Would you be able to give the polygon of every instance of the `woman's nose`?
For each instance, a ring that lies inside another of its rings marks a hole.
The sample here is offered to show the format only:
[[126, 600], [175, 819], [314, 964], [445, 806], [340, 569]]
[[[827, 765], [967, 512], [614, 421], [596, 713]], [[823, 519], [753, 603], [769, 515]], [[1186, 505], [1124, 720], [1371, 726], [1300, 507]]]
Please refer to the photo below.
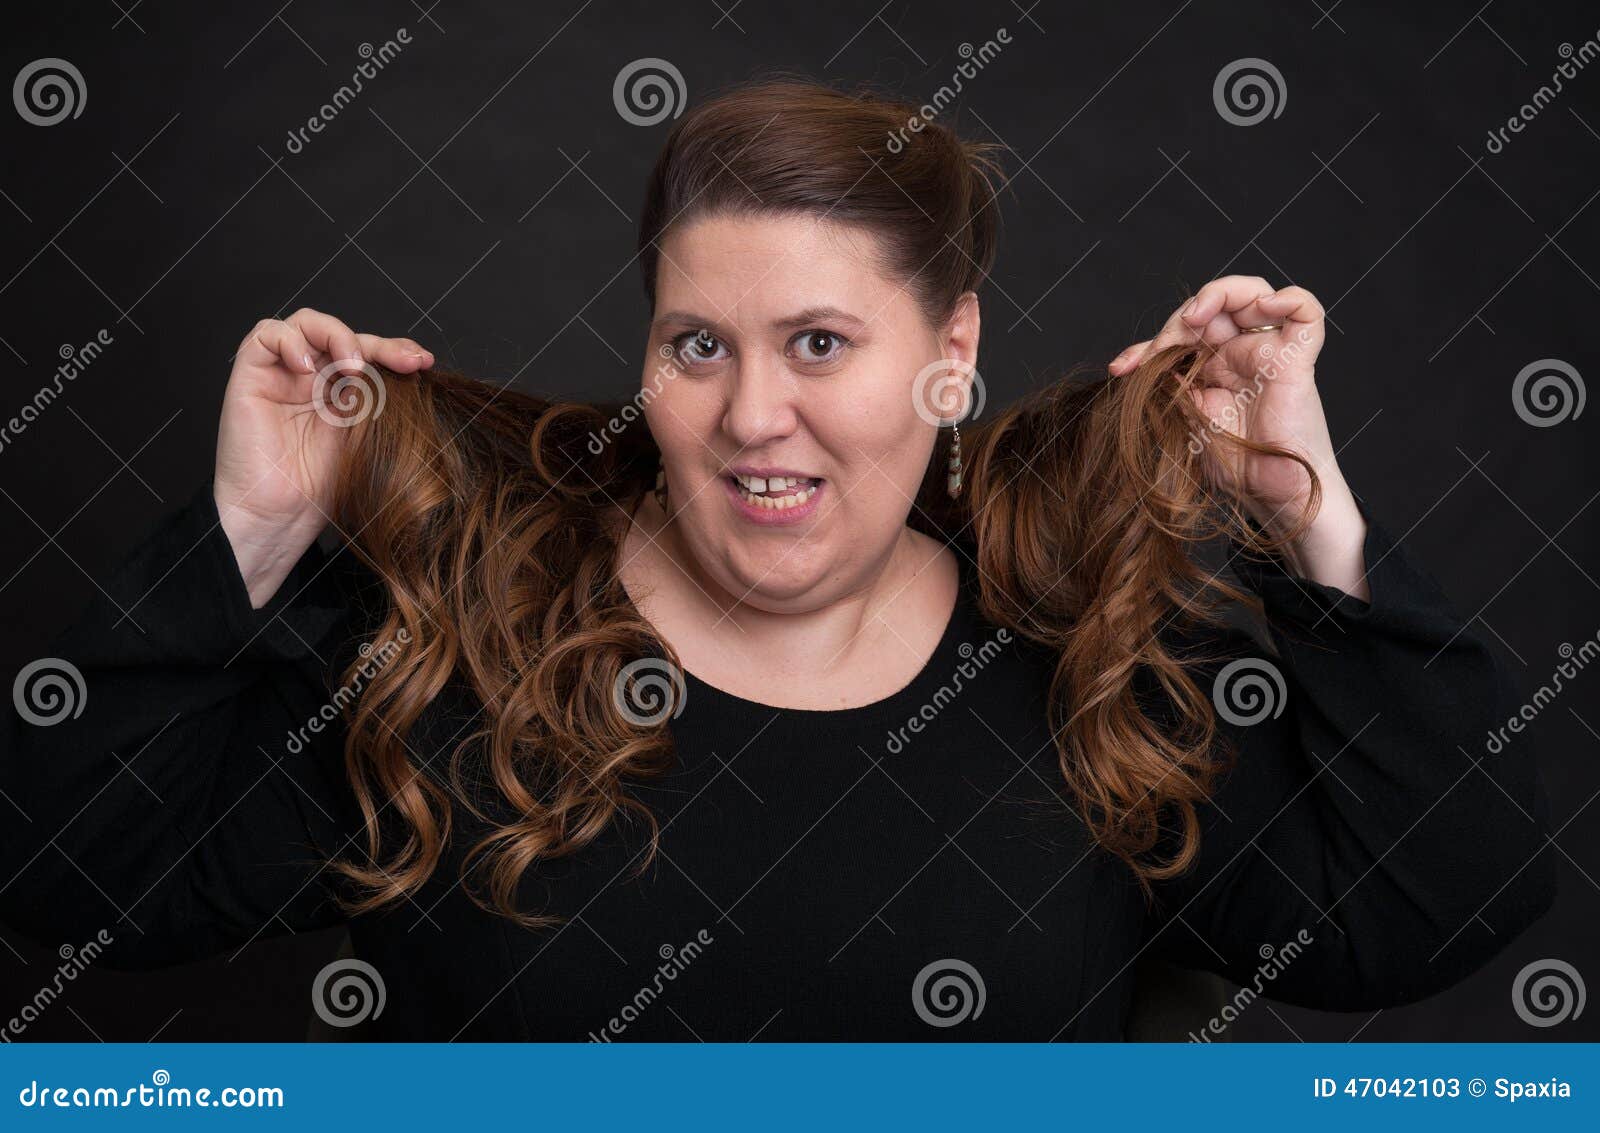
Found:
[[778, 364], [759, 362], [743, 362], [730, 378], [726, 393], [727, 399], [723, 420], [724, 431], [742, 449], [757, 448], [767, 442], [787, 436], [795, 430], [797, 419], [794, 402], [797, 391], [793, 380]]

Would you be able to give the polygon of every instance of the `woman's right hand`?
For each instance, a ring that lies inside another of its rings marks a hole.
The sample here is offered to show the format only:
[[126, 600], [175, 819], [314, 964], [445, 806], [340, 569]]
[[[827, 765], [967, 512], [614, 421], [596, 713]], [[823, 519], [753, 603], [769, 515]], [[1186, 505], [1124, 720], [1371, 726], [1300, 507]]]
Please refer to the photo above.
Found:
[[355, 382], [370, 386], [373, 374], [361, 377], [363, 365], [375, 362], [397, 373], [412, 373], [432, 365], [435, 357], [412, 340], [357, 333], [331, 315], [304, 308], [282, 320], [263, 319], [240, 344], [224, 396], [215, 463], [214, 493], [222, 526], [230, 542], [254, 607], [264, 606], [329, 521], [338, 457], [351, 432], [352, 420], [339, 412], [346, 399], [336, 387], [341, 375], [355, 375]]

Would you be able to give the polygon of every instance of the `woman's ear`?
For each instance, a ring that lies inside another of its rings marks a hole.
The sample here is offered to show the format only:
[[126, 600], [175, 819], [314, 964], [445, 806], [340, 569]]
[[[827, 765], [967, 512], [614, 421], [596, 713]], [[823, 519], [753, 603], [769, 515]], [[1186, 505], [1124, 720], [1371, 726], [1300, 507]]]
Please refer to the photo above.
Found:
[[952, 313], [941, 333], [943, 357], [961, 361], [974, 368], [977, 360], [980, 331], [980, 310], [977, 293], [969, 290], [960, 296]]

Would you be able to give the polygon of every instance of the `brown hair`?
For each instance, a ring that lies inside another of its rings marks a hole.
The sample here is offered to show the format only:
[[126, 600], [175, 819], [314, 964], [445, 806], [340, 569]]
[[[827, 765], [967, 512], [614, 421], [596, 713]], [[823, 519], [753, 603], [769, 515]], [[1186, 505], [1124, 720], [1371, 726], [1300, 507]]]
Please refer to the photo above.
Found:
[[[449, 837], [454, 799], [490, 824], [466, 855], [487, 891], [474, 900], [530, 925], [547, 919], [517, 906], [517, 885], [531, 863], [579, 851], [621, 815], [638, 816], [656, 839], [655, 820], [625, 785], [668, 767], [673, 750], [666, 720], [642, 724], [620, 710], [615, 691], [640, 658], [676, 659], [632, 604], [615, 570], [617, 546], [634, 503], [652, 487], [659, 455], [641, 419], [619, 430], [605, 407], [554, 404], [434, 369], [406, 379], [385, 374], [386, 407], [353, 429], [334, 513], [357, 555], [382, 578], [388, 605], [378, 639], [410, 639], [366, 684], [351, 714], [346, 766], [365, 820], [366, 860], [334, 863], [354, 885], [350, 910], [374, 910], [407, 898], [435, 872]], [[933, 460], [908, 522], [976, 559], [982, 613], [1055, 653], [1050, 722], [1071, 796], [1102, 847], [1125, 860], [1142, 884], [1184, 871], [1198, 851], [1197, 807], [1228, 760], [1195, 668], [1209, 658], [1174, 646], [1167, 628], [1212, 623], [1221, 604], [1250, 598], [1198, 564], [1197, 547], [1225, 534], [1256, 554], [1280, 550], [1219, 492], [1197, 437], [1209, 431], [1191, 396], [1202, 360], [1193, 348], [1168, 347], [1118, 379], [1058, 382], [965, 431], [966, 491], [954, 502], [946, 494], [942, 458]], [[646, 294], [653, 301], [660, 238], [676, 224], [714, 213], [801, 212], [864, 228], [877, 236], [886, 271], [904, 282], [934, 324], [948, 317], [962, 293], [979, 288], [993, 262], [997, 237], [995, 147], [966, 141], [941, 123], [925, 123], [908, 145], [884, 144], [918, 111], [891, 97], [778, 78], [729, 90], [689, 111], [672, 130], [650, 177], [638, 241]], [[483, 709], [441, 770], [409, 749], [406, 734], [455, 676]], [[1289, 454], [1220, 436], [1215, 444], [1285, 457]], [[1157, 712], [1139, 689], [1151, 680], [1165, 698]]]

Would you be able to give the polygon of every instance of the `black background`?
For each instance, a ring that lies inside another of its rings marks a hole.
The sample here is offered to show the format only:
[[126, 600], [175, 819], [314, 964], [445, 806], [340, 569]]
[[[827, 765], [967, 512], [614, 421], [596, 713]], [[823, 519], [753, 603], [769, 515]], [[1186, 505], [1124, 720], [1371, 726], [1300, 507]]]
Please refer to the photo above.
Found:
[[[1489, 628], [1526, 693], [1551, 677], [1562, 646], [1600, 633], [1594, 441], [1599, 410], [1541, 429], [1513, 410], [1512, 381], [1532, 361], [1561, 358], [1593, 381], [1600, 253], [1600, 65], [1583, 72], [1496, 155], [1485, 142], [1600, 25], [1593, 5], [1136, 0], [1114, 4], [678, 2], [228, 4], [115, 1], [50, 5], [9, 26], [4, 77], [45, 55], [70, 59], [87, 86], [82, 115], [46, 128], [0, 112], [0, 348], [7, 418], [52, 379], [60, 351], [106, 331], [114, 342], [44, 415], [0, 450], [0, 607], [5, 673], [32, 661], [139, 536], [209, 474], [219, 401], [236, 343], [256, 320], [307, 305], [334, 312], [360, 330], [411, 335], [466, 372], [546, 394], [621, 399], [636, 389], [646, 316], [632, 246], [643, 179], [669, 124], [633, 126], [613, 106], [612, 78], [638, 57], [668, 58], [684, 75], [690, 101], [768, 66], [882, 84], [920, 102], [952, 79], [962, 44], [1012, 36], [943, 119], [1011, 147], [1000, 258], [985, 295], [981, 365], [991, 404], [1148, 335], [1188, 291], [1215, 275], [1241, 271], [1312, 288], [1331, 314], [1319, 379], [1346, 476], [1370, 508], [1432, 567], [1463, 613]], [[1511, 754], [1539, 760], [1553, 801], [1564, 894], [1551, 914], [1467, 984], [1417, 1007], [1346, 1016], [1258, 1003], [1231, 1030], [1240, 1039], [1597, 1039], [1599, 1009], [1547, 1030], [1522, 1023], [1511, 1008], [1510, 983], [1523, 964], [1554, 956], [1600, 978], [1598, 673], [1586, 674], [1542, 713]], [[27, 1038], [296, 1038], [304, 1034], [309, 982], [336, 944], [327, 935], [253, 943], [235, 957], [148, 976], [89, 971], [27, 1031]], [[1226, 122], [1213, 102], [1213, 78], [1240, 57], [1267, 58], [1284, 76], [1279, 115], [1248, 127]], [[286, 140], [355, 73], [361, 43], [382, 44], [404, 26], [413, 42], [296, 155]], [[13, 1015], [53, 974], [59, 943], [2, 933], [0, 1015]], [[2, 800], [0, 822], [25, 820]]]

